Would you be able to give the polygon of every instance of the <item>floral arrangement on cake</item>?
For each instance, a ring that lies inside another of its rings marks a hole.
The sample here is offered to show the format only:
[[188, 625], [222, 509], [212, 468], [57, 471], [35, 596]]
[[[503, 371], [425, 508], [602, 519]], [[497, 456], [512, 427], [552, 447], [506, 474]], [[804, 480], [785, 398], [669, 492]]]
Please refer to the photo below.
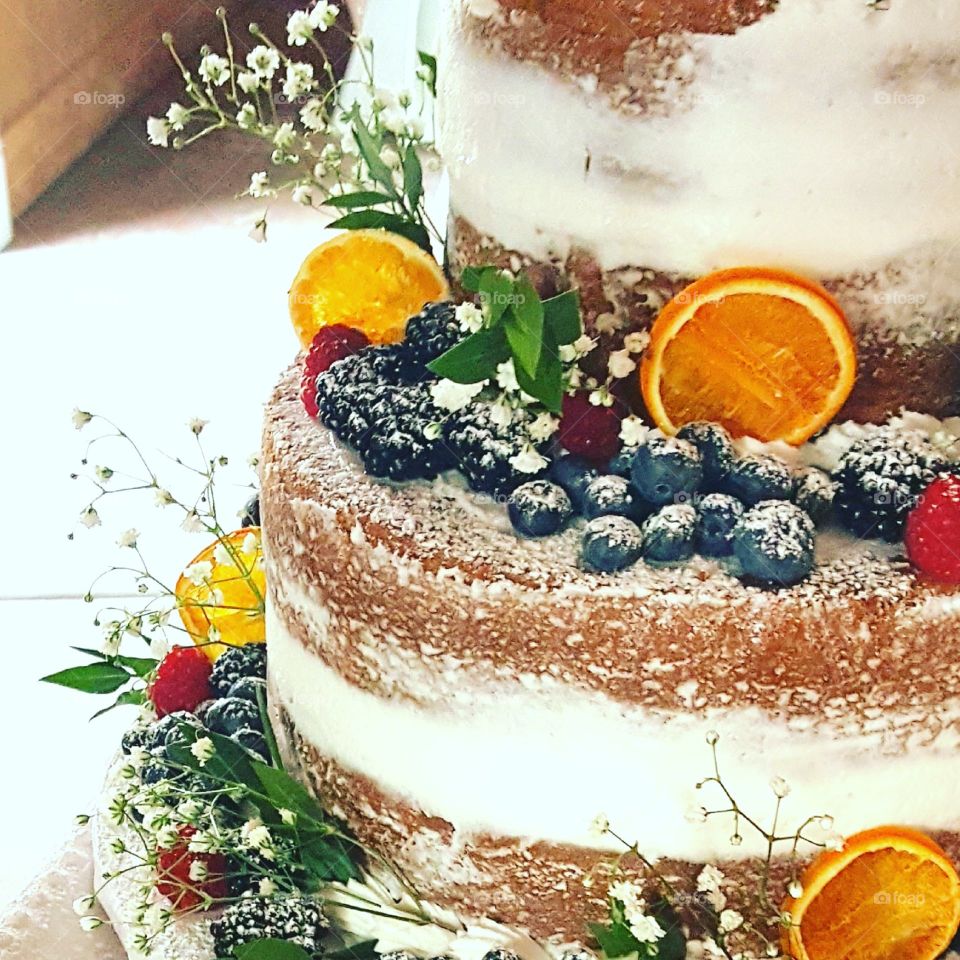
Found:
[[[290, 316], [302, 345], [302, 415], [317, 420], [357, 455], [367, 475], [390, 484], [427, 482], [448, 473], [504, 509], [518, 538], [539, 539], [576, 529], [582, 568], [602, 583], [635, 569], [711, 563], [749, 590], [782, 591], [802, 585], [815, 569], [818, 532], [828, 528], [904, 545], [917, 573], [941, 583], [960, 584], [960, 563], [942, 544], [960, 539], [960, 431], [941, 423], [842, 430], [842, 450], [826, 468], [839, 439], [832, 425], [856, 378], [856, 352], [843, 312], [826, 290], [804, 278], [765, 268], [732, 269], [705, 277], [667, 303], [651, 329], [615, 334], [584, 322], [576, 289], [549, 289], [524, 272], [479, 263], [449, 278], [430, 252], [444, 240], [426, 210], [423, 172], [435, 163], [422, 117], [436, 80], [436, 62], [423, 54], [418, 94], [391, 94], [373, 87], [373, 44], [352, 37], [367, 82], [357, 97], [336, 77], [318, 36], [338, 27], [338, 7], [323, 1], [289, 16], [286, 49], [251, 24], [257, 45], [239, 62], [223, 10], [224, 52], [204, 50], [196, 72], [182, 62], [169, 35], [164, 39], [183, 76], [186, 99], [147, 123], [152, 143], [178, 149], [222, 130], [238, 130], [265, 142], [271, 170], [253, 173], [247, 195], [262, 200], [289, 191], [295, 202], [338, 212], [331, 226], [345, 231], [308, 254], [289, 292]], [[398, 868], [359, 842], [285, 766], [268, 708], [264, 575], [258, 498], [248, 501], [236, 531], [218, 514], [220, 472], [229, 461], [204, 449], [204, 420], [191, 421], [197, 462], [175, 458], [200, 489], [177, 497], [122, 428], [78, 409], [76, 428], [105, 428], [84, 452], [82, 472], [94, 490], [79, 519], [84, 527], [100, 526], [106, 497], [144, 494], [208, 542], [175, 580], [148, 565], [136, 529], [117, 538], [126, 559], [106, 574], [131, 577], [142, 607], [101, 612], [102, 645], [78, 650], [88, 660], [44, 679], [138, 709], [112, 772], [98, 830], [108, 834], [112, 859], [100, 885], [75, 905], [86, 929], [104, 922], [93, 910], [115, 885], [130, 891], [128, 950], [167, 957], [186, 918], [200, 918], [200, 955], [241, 960], [435, 957], [422, 944], [440, 944], [454, 956], [465, 941], [482, 942], [484, 960], [548, 957], [827, 959], [838, 937], [865, 937], [862, 958], [894, 956], [889, 943], [903, 937], [905, 957], [932, 960], [949, 946], [960, 920], [960, 875], [933, 841], [905, 828], [883, 827], [843, 839], [826, 811], [809, 817], [793, 832], [779, 828], [789, 785], [773, 778], [771, 819], [742, 808], [721, 773], [716, 732], [705, 734], [713, 760], [690, 824], [723, 825], [734, 848], [752, 831], [767, 848], [750, 889], [737, 888], [711, 863], [693, 881], [672, 875], [598, 813], [595, 830], [622, 843], [622, 855], [597, 858], [595, 881], [604, 885], [606, 908], [575, 945], [535, 943], [520, 932], [456, 916], [425, 901]], [[837, 914], [847, 897], [887, 896], [905, 868], [923, 875], [922, 902], [861, 918]], [[714, 371], [698, 365], [716, 333], [741, 340], [740, 366]], [[786, 348], [801, 325], [809, 352], [801, 359]], [[125, 464], [90, 466], [106, 443]], [[288, 116], [277, 104], [302, 103]], [[265, 238], [266, 214], [254, 230]]]

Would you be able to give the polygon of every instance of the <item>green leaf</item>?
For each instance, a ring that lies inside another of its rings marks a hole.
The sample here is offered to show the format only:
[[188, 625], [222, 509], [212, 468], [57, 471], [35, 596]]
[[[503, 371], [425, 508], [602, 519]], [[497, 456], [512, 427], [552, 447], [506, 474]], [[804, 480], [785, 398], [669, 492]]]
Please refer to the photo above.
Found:
[[658, 942], [657, 960], [685, 960], [687, 953], [687, 944], [678, 916], [671, 906], [663, 899], [659, 899], [651, 903], [650, 912], [657, 920], [666, 933], [664, 937]]
[[463, 384], [472, 384], [495, 377], [498, 365], [509, 358], [510, 352], [504, 331], [500, 326], [495, 328], [479, 330], [427, 365], [430, 370], [439, 376]]
[[556, 343], [560, 345], [570, 344], [577, 340], [583, 333], [579, 293], [575, 290], [571, 290], [542, 302], [543, 306], [546, 326], [552, 331]]
[[142, 678], [153, 672], [160, 661], [153, 658], [141, 658], [118, 655], [109, 655], [95, 649], [72, 646], [71, 650], [91, 656], [98, 660], [120, 665], [128, 668], [134, 672], [138, 677]]
[[482, 273], [478, 291], [490, 325], [495, 326], [509, 307], [513, 306], [514, 300], [514, 280], [495, 268], [486, 268]]
[[64, 670], [44, 677], [40, 681], [94, 694], [106, 694], [115, 692], [131, 679], [130, 673], [118, 666], [104, 662], [98, 662]]
[[332, 951], [328, 950], [324, 953], [325, 960], [375, 960], [379, 955], [376, 949], [377, 940], [367, 940]]
[[402, 162], [404, 178], [404, 191], [408, 199], [409, 210], [416, 210], [423, 195], [423, 179], [422, 166], [415, 145], [410, 145], [407, 149]]
[[541, 401], [551, 413], [559, 414], [562, 410], [563, 388], [562, 365], [559, 358], [558, 348], [548, 330], [544, 337], [544, 341], [536, 376], [531, 378], [521, 366], [515, 364], [515, 370], [518, 382], [522, 390]]
[[398, 197], [393, 178], [393, 172], [380, 157], [380, 151], [382, 144], [372, 135], [360, 116], [359, 104], [351, 113], [352, 124], [359, 151], [373, 179], [382, 186], [391, 197]]
[[434, 99], [437, 95], [437, 58], [424, 51], [418, 51], [418, 56], [421, 64], [430, 68], [432, 73], [432, 81], [427, 85]]
[[493, 267], [484, 267], [468, 266], [461, 272], [460, 283], [464, 290], [474, 293], [479, 293], [483, 273]]
[[409, 221], [396, 214], [369, 209], [351, 212], [330, 223], [329, 227], [339, 229], [383, 229], [407, 238], [429, 253], [431, 252], [430, 238], [426, 228], [420, 224]]
[[[167, 746], [167, 750], [175, 762], [194, 771], [228, 783], [242, 785], [259, 792], [261, 788], [260, 782], [253, 769], [253, 762], [244, 749], [230, 739], [209, 731], [198, 730], [188, 724], [180, 724], [181, 740]], [[190, 746], [202, 737], [209, 737], [214, 746], [214, 755], [201, 767], [198, 759], [191, 753]]]
[[358, 191], [327, 198], [324, 202], [325, 206], [333, 207], [339, 209], [354, 209], [360, 207], [374, 206], [385, 203], [393, 203], [396, 199], [386, 194], [374, 191]]
[[146, 702], [146, 692], [142, 689], [132, 689], [123, 692], [111, 705], [98, 711], [92, 715], [91, 720], [97, 719], [105, 714], [118, 707], [128, 705], [139, 706]]
[[255, 761], [252, 765], [254, 773], [262, 786], [263, 790], [277, 809], [287, 809], [302, 817], [321, 823], [325, 822], [326, 818], [322, 809], [315, 799], [302, 785], [283, 770]]
[[512, 293], [512, 309], [505, 315], [504, 324], [508, 341], [515, 360], [515, 365], [522, 366], [530, 376], [535, 377], [544, 343], [544, 308], [537, 293], [527, 278], [523, 276], [514, 286]]
[[643, 947], [623, 923], [617, 923], [609, 926], [593, 923], [588, 925], [591, 933], [598, 943], [606, 956], [612, 960], [619, 957], [624, 957], [640, 951]]
[[360, 872], [350, 855], [344, 841], [339, 836], [328, 834], [322, 835], [315, 832], [301, 833], [299, 839], [299, 855], [306, 870], [323, 884], [334, 881], [345, 883], [352, 879], [360, 879]]
[[234, 956], [239, 960], [312, 960], [312, 955], [299, 945], [289, 941], [277, 939], [262, 939], [239, 945], [234, 948]]

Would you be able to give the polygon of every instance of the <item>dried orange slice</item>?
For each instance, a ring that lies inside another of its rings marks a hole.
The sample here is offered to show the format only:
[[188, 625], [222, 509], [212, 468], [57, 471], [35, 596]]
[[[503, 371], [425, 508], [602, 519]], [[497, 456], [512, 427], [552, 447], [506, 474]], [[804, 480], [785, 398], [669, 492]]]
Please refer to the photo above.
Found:
[[843, 311], [827, 291], [814, 282], [783, 271], [766, 268], [737, 268], [708, 275], [685, 289], [666, 305], [654, 324], [640, 374], [642, 393], [652, 419], [668, 435], [690, 421], [707, 420], [723, 423], [735, 436], [751, 436], [763, 441], [782, 440], [799, 446], [831, 421], [850, 394], [856, 378], [855, 345]]
[[265, 642], [264, 612], [266, 588], [262, 557], [260, 527], [248, 527], [234, 532], [211, 544], [197, 555], [178, 580], [175, 590], [180, 618], [194, 642], [200, 645], [210, 659], [214, 660], [228, 647]]
[[782, 947], [785, 953], [796, 960], [933, 960], [946, 950], [960, 922], [960, 878], [944, 851], [926, 835], [903, 827], [881, 827], [858, 834], [847, 840], [842, 851], [824, 853], [814, 861], [803, 877], [801, 897], [787, 900], [783, 909], [792, 915], [792, 924], [784, 930]]
[[306, 348], [321, 327], [339, 323], [361, 329], [373, 343], [392, 343], [402, 339], [406, 322], [428, 302], [448, 298], [449, 289], [441, 268], [431, 256], [406, 238], [383, 230], [359, 230], [345, 232], [315, 248], [304, 261], [290, 289], [288, 300], [290, 316], [301, 343]]

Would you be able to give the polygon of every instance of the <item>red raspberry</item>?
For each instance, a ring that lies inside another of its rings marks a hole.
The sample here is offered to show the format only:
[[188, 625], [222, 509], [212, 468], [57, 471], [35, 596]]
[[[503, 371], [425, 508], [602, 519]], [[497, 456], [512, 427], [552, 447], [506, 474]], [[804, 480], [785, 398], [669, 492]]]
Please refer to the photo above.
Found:
[[960, 475], [942, 475], [928, 486], [907, 518], [904, 538], [908, 556], [917, 569], [932, 579], [945, 583], [960, 584]]
[[161, 662], [147, 693], [154, 706], [159, 717], [181, 710], [192, 712], [201, 702], [212, 697], [213, 692], [209, 682], [212, 665], [205, 653], [197, 647], [180, 646], [172, 649]]
[[[158, 851], [157, 864], [157, 891], [171, 903], [176, 911], [186, 911], [194, 909], [204, 903], [204, 894], [216, 900], [226, 898], [229, 893], [225, 877], [227, 866], [225, 856], [218, 854], [197, 853], [189, 851], [189, 841], [196, 831], [192, 826], [182, 826], [179, 831], [181, 840], [171, 848]], [[190, 872], [193, 863], [202, 863], [206, 869], [206, 878], [201, 880], [191, 879]]]
[[609, 407], [591, 404], [588, 392], [564, 396], [558, 435], [559, 442], [568, 451], [596, 463], [605, 462], [617, 454], [622, 446], [619, 435], [622, 416], [622, 410], [618, 404]]
[[320, 329], [313, 339], [305, 360], [301, 383], [301, 398], [305, 408], [311, 417], [319, 415], [316, 403], [316, 376], [325, 371], [335, 362], [358, 352], [371, 343], [363, 331], [340, 324], [334, 324]]

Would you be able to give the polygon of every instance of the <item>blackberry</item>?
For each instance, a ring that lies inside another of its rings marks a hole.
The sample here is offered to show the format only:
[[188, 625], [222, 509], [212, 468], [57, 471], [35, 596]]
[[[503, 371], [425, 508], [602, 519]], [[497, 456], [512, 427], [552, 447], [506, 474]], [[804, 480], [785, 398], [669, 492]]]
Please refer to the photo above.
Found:
[[522, 483], [539, 478], [544, 474], [547, 464], [535, 473], [522, 471], [511, 461], [529, 450], [531, 443], [526, 427], [527, 416], [519, 412], [513, 422], [505, 426], [494, 423], [491, 418], [491, 404], [481, 401], [468, 405], [448, 427], [448, 441], [456, 459], [456, 464], [474, 490], [497, 496], [507, 496]]
[[230, 647], [216, 659], [210, 675], [210, 684], [215, 693], [221, 697], [227, 696], [231, 687], [243, 677], [266, 677], [267, 654], [265, 644], [249, 644], [241, 647]]
[[380, 381], [392, 385], [402, 385], [415, 384], [430, 376], [426, 369], [407, 348], [405, 344], [400, 343], [374, 347], [370, 349], [373, 367]]
[[483, 957], [482, 960], [520, 960], [519, 956], [515, 952], [502, 948], [498, 948], [487, 952]]
[[248, 500], [240, 512], [241, 527], [246, 528], [252, 526], [260, 526], [260, 499], [258, 493]]
[[247, 700], [232, 697], [228, 697], [218, 701], [208, 712], [206, 718], [209, 729], [214, 732], [227, 736], [231, 736], [241, 730], [247, 728], [260, 729], [262, 725], [258, 705]]
[[146, 748], [146, 742], [149, 731], [149, 726], [137, 725], [127, 730], [123, 735], [121, 742], [121, 749], [124, 754], [130, 754], [134, 749], [141, 748]]
[[776, 500], [763, 502], [750, 509], [739, 522], [733, 534], [735, 555], [747, 576], [765, 586], [791, 586], [805, 579], [814, 566], [815, 527], [808, 514], [794, 504], [784, 501]]
[[202, 725], [195, 715], [186, 711], [177, 711], [163, 717], [149, 725], [145, 732], [143, 745], [149, 750], [153, 750], [182, 739], [180, 731], [183, 725], [188, 725], [198, 729], [202, 729]]
[[835, 509], [840, 522], [857, 536], [879, 538], [892, 543], [901, 540], [907, 515], [913, 509], [920, 495], [938, 474], [947, 470], [950, 463], [921, 432], [880, 428], [854, 444], [843, 457], [832, 477], [839, 484], [835, 501]]
[[379, 955], [380, 960], [419, 960], [417, 955], [405, 950], [394, 950]]
[[266, 763], [270, 762], [270, 752], [264, 735], [258, 730], [248, 727], [244, 727], [231, 735], [230, 739], [260, 760]]
[[696, 510], [690, 504], [670, 504], [648, 518], [642, 527], [643, 539], [643, 555], [646, 560], [657, 562], [675, 563], [687, 560], [693, 555], [697, 516]]
[[455, 305], [450, 302], [429, 303], [417, 314], [408, 320], [405, 332], [404, 346], [412, 358], [421, 365], [424, 375], [427, 375], [426, 364], [437, 358], [457, 344], [463, 337], [455, 313]]
[[826, 472], [814, 467], [808, 467], [795, 472], [793, 499], [798, 506], [809, 514], [817, 525], [827, 520], [832, 512], [837, 489], [837, 485]]
[[323, 952], [322, 939], [328, 924], [318, 903], [309, 899], [296, 897], [274, 898], [251, 897], [241, 899], [227, 908], [221, 916], [212, 922], [210, 926], [217, 958], [233, 957], [238, 946], [261, 939], [277, 939], [291, 942], [301, 947], [312, 956], [318, 956]]
[[556, 484], [543, 480], [528, 482], [517, 487], [511, 495], [508, 502], [508, 513], [514, 530], [523, 537], [534, 538], [546, 536], [558, 532], [572, 516], [573, 510], [570, 498], [563, 488]]
[[168, 763], [164, 747], [157, 747], [150, 750], [149, 755], [143, 763], [140, 769], [140, 779], [144, 785], [153, 786], [164, 780], [171, 779], [174, 775], [174, 770]]
[[244, 677], [231, 686], [227, 694], [228, 698], [237, 698], [251, 701], [256, 704], [259, 702], [259, 691], [266, 693], [266, 683], [264, 679], [257, 677]]
[[793, 478], [789, 467], [782, 461], [769, 455], [759, 454], [746, 456], [736, 460], [731, 466], [724, 482], [724, 490], [747, 505], [752, 506], [764, 500], [788, 500], [793, 492]]

